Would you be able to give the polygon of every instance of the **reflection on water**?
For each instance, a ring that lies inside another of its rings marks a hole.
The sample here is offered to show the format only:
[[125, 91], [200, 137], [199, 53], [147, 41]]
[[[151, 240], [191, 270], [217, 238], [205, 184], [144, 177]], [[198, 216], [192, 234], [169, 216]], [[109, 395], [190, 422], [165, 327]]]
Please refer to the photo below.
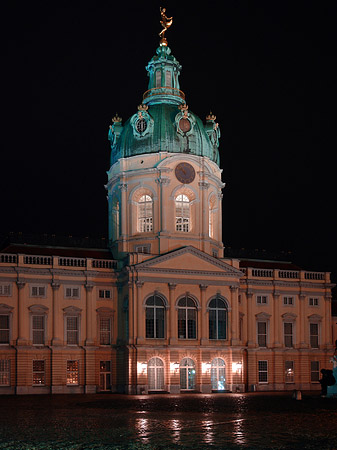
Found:
[[210, 445], [213, 444], [214, 444], [214, 422], [211, 420], [202, 420], [201, 423], [201, 429], [203, 434], [202, 439], [205, 443]]
[[234, 424], [233, 431], [233, 441], [238, 445], [246, 445], [247, 443], [245, 427], [245, 419], [241, 418], [237, 418], [233, 423]]
[[168, 426], [170, 430], [170, 435], [174, 444], [178, 444], [180, 440], [181, 432], [181, 426], [182, 426], [180, 421], [176, 419], [171, 419], [173, 420], [168, 420]]

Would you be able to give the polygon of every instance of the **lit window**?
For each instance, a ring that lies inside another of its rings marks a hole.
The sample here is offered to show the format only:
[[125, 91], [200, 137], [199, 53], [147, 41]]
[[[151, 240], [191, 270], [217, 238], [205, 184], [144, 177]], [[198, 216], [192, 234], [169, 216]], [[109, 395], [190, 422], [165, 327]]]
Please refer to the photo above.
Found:
[[311, 361], [311, 368], [310, 366], [311, 372], [311, 382], [319, 382], [320, 374], [320, 372], [319, 361]]
[[285, 382], [288, 383], [293, 383], [294, 381], [294, 361], [285, 361]]
[[183, 390], [194, 390], [196, 386], [196, 372], [195, 365], [194, 361], [190, 358], [185, 358], [181, 361], [180, 366], [180, 388]]
[[175, 201], [176, 215], [176, 231], [189, 232], [190, 230], [190, 202], [189, 198], [185, 195], [184, 194], [180, 194], [176, 197]]
[[44, 345], [45, 341], [45, 316], [43, 315], [33, 315], [32, 318], [32, 337], [33, 345]]
[[110, 345], [111, 343], [111, 318], [109, 317], [100, 317], [100, 345]]
[[148, 195], [142, 195], [138, 202], [138, 232], [149, 232], [153, 230], [153, 203], [152, 198]]
[[319, 324], [317, 323], [310, 323], [310, 347], [313, 348], [319, 348]]
[[293, 346], [293, 323], [291, 322], [285, 322], [284, 325], [284, 343], [285, 347], [292, 348]]
[[148, 298], [146, 302], [146, 338], [157, 338], [159, 339], [164, 338], [165, 330], [165, 308], [163, 299], [159, 295], [155, 295]]
[[77, 360], [68, 360], [67, 363], [67, 385], [78, 385], [79, 383], [79, 361]]
[[35, 386], [40, 385], [45, 385], [45, 360], [33, 360], [33, 385]]
[[10, 384], [10, 360], [2, 359], [0, 359], [0, 386], [9, 386]]
[[263, 321], [259, 321], [258, 323], [257, 321], [257, 336], [258, 346], [261, 347], [267, 347], [267, 322]]
[[100, 383], [99, 388], [100, 386], [100, 391], [106, 391], [111, 390], [111, 361], [100, 361]]
[[263, 361], [258, 361], [258, 377], [259, 383], [267, 383], [268, 381], [268, 361], [262, 360]]
[[225, 369], [226, 369], [224, 360], [221, 358], [216, 358], [212, 360], [211, 365], [211, 380], [212, 390], [221, 391], [225, 390], [226, 389], [226, 385], [225, 384], [226, 378]]
[[164, 389], [164, 363], [160, 358], [154, 357], [149, 360], [148, 365], [148, 384], [149, 390], [153, 391], [155, 390], [159, 391]]
[[7, 314], [1, 314], [0, 317], [0, 344], [9, 344], [10, 336], [10, 316]]
[[226, 339], [227, 333], [227, 307], [225, 301], [218, 297], [211, 300], [209, 304], [209, 339]]
[[195, 302], [192, 298], [186, 296], [180, 299], [178, 303], [178, 335], [179, 339], [196, 339], [197, 327], [197, 310]]
[[78, 345], [79, 341], [79, 317], [77, 316], [67, 316], [66, 319], [66, 333], [67, 345]]

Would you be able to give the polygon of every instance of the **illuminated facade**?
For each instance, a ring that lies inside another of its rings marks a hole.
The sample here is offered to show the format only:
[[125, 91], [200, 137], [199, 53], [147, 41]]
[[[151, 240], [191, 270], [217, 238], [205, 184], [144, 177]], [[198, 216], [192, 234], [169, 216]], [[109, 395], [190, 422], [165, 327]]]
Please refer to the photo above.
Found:
[[148, 65], [149, 85], [135, 114], [123, 125], [119, 117], [115, 115], [109, 134], [111, 149], [111, 165], [106, 186], [109, 206], [109, 251], [90, 248], [38, 245], [9, 246], [0, 253], [0, 393], [71, 393], [107, 391], [133, 393], [164, 392], [175, 393], [193, 391], [208, 393], [213, 392], [258, 390], [319, 389], [320, 368], [329, 367], [333, 346], [333, 322], [331, 316], [331, 285], [329, 273], [304, 271], [290, 263], [224, 256], [222, 240], [222, 183], [218, 148], [220, 132], [215, 116], [209, 113], [205, 124], [189, 109], [179, 85], [180, 65], [164, 41]]

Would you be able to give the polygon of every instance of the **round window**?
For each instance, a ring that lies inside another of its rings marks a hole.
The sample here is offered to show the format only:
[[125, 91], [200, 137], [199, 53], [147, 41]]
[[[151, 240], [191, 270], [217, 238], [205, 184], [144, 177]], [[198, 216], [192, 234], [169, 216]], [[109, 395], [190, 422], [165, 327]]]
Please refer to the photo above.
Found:
[[145, 119], [143, 118], [139, 119], [138, 119], [136, 123], [136, 129], [138, 133], [142, 133], [146, 130], [147, 126], [147, 123]]
[[182, 132], [186, 133], [186, 132], [190, 131], [191, 127], [191, 124], [189, 120], [185, 118], [181, 118], [179, 122], [179, 128], [180, 128]]

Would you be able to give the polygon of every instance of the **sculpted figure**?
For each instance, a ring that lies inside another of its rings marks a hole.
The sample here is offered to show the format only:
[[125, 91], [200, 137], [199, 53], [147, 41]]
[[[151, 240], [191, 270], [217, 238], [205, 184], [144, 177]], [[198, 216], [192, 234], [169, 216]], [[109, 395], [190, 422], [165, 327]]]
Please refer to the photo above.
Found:
[[166, 8], [161, 8], [160, 6], [160, 11], [162, 20], [160, 22], [163, 28], [159, 34], [159, 35], [162, 39], [166, 39], [164, 37], [165, 33], [170, 26], [171, 26], [173, 21], [173, 17], [169, 18], [166, 15]]

